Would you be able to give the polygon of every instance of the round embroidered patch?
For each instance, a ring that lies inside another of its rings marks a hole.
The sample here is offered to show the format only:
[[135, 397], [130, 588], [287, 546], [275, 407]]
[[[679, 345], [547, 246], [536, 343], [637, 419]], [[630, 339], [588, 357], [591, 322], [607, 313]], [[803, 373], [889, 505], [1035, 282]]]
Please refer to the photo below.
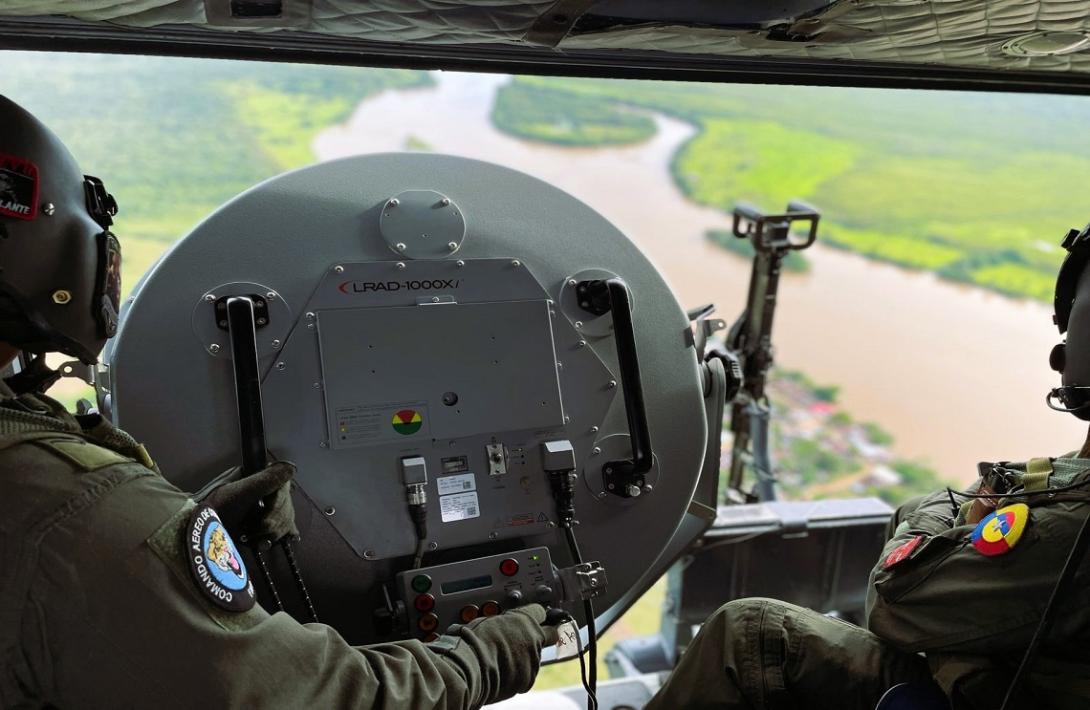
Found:
[[1029, 517], [1029, 509], [1026, 504], [1018, 503], [997, 510], [982, 519], [971, 534], [971, 542], [974, 548], [982, 554], [988, 556], [1000, 555], [1010, 551], [1019, 541]]
[[215, 510], [208, 506], [198, 506], [188, 520], [186, 542], [190, 567], [198, 587], [207, 598], [219, 607], [232, 611], [246, 611], [254, 606], [256, 599], [254, 587], [238, 550]]

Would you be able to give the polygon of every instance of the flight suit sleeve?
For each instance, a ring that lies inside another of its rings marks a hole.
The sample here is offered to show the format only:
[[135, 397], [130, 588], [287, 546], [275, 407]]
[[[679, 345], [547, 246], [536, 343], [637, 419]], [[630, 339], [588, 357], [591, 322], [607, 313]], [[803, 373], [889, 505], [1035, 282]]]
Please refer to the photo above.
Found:
[[[876, 635], [904, 650], [994, 655], [1008, 651], [1021, 652], [1030, 639], [1088, 508], [1084, 500], [1033, 501], [1028, 522], [1019, 542], [1006, 553], [987, 557], [972, 546], [970, 538], [976, 525], [959, 524], [945, 490], [915, 501], [915, 509], [898, 515], [900, 521], [870, 575], [867, 603], [867, 626]], [[1062, 600], [1052, 638], [1057, 640], [1073, 636], [1090, 621], [1086, 610], [1088, 599], [1086, 580], [1072, 585], [1072, 592]]]
[[[184, 555], [184, 531], [193, 503], [156, 474], [129, 476], [87, 508], [55, 524], [38, 546], [39, 562], [23, 629], [24, 651], [46, 702], [60, 707], [267, 708], [473, 708], [529, 689], [537, 673], [541, 649], [547, 638], [542, 607], [532, 606], [453, 628], [431, 648], [418, 640], [352, 648], [331, 628], [318, 624], [301, 625], [284, 613], [269, 615], [257, 607], [240, 613], [217, 608], [197, 589]], [[109, 477], [108, 470], [83, 475]]]

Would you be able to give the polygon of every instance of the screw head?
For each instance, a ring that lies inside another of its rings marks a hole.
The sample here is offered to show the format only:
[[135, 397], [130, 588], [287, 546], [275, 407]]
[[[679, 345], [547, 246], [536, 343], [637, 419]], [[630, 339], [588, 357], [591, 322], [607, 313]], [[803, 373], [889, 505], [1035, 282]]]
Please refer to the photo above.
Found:
[[345, 268], [341, 265], [336, 265], [333, 267], [333, 271], [337, 273], [343, 273], [344, 269]]
[[556, 527], [556, 523], [552, 521], [550, 521], [547, 523], [547, 527], [551, 529]]
[[577, 329], [581, 329], [583, 325], [582, 321], [576, 321], [573, 326]]
[[515, 259], [511, 261], [511, 266], [513, 267], [517, 267], [521, 266], [521, 264], [520, 260], [516, 259]]
[[406, 264], [403, 262], [397, 262], [396, 267], [397, 269], [402, 270], [406, 268]]
[[604, 467], [604, 472], [607, 474], [611, 474], [613, 471], [612, 467], [608, 466]]
[[387, 206], [393, 208], [393, 207], [397, 207], [400, 203], [398, 198], [392, 198], [387, 202]]
[[597, 426], [592, 426], [590, 430], [592, 433], [596, 433], [601, 429]]
[[464, 267], [465, 265], [465, 261], [461, 260], [459, 260], [456, 262], [456, 266], [459, 267]]
[[317, 382], [312, 383], [312, 387], [315, 389], [320, 389], [321, 385], [321, 383], [316, 381]]
[[372, 550], [365, 550], [364, 553], [364, 558], [367, 559], [373, 559], [375, 556], [375, 552]]
[[219, 344], [214, 343], [209, 345], [209, 351], [214, 354], [220, 353], [221, 347]]
[[443, 206], [447, 206], [450, 204], [450, 200], [451, 199], [444, 197], [440, 200], [440, 204]]
[[440, 301], [439, 297], [437, 296], [431, 298], [431, 302], [434, 303], [439, 303]]
[[498, 533], [494, 531], [493, 531], [489, 533], [489, 539], [495, 540], [498, 536]]
[[286, 368], [286, 364], [284, 361], [280, 361], [276, 363], [276, 369], [280, 371], [282, 371]]
[[407, 246], [403, 243], [396, 243], [395, 248], [400, 252], [404, 252], [407, 248]]
[[643, 492], [646, 493], [651, 493], [653, 490], [653, 486], [650, 484], [644, 484], [642, 488]]
[[610, 380], [607, 385], [609, 389], [614, 389], [617, 385], [617, 381], [615, 380]]
[[584, 340], [580, 340], [578, 343], [577, 347], [581, 348], [586, 347], [588, 341]]
[[280, 348], [282, 344], [280, 340], [279, 339], [275, 339], [271, 342], [271, 346], [275, 349], [279, 349]]
[[458, 243], [453, 241], [449, 242], [448, 243], [448, 248], [452, 251], [456, 250], [458, 247]]
[[270, 291], [266, 293], [266, 299], [269, 300], [276, 300], [278, 296], [278, 295], [275, 291]]
[[592, 455], [597, 455], [601, 453], [601, 448], [599, 447], [594, 447], [592, 450]]
[[571, 287], [575, 287], [577, 283], [575, 279], [570, 279], [567, 281], [567, 285]]
[[437, 550], [438, 548], [438, 543], [433, 541], [428, 544], [428, 549], [432, 551]]
[[327, 448], [328, 448], [328, 443], [324, 441], [323, 441], [319, 443], [319, 447], [324, 449]]
[[214, 302], [216, 300], [216, 296], [213, 294], [209, 293], [209, 294], [204, 295], [203, 300], [210, 303]]
[[332, 516], [336, 513], [336, 509], [332, 506], [329, 506], [324, 509], [324, 514], [328, 516]]
[[607, 495], [608, 494], [604, 491], [600, 491], [596, 496], [600, 499], [604, 499]]
[[305, 315], [305, 317], [309, 320], [313, 320], [316, 318], [316, 314], [314, 312], [310, 312], [308, 311]]
[[63, 289], [58, 289], [52, 293], [52, 300], [59, 305], [65, 305], [72, 301], [72, 295], [70, 291]]
[[55, 214], [56, 209], [54, 204], [48, 202], [41, 205], [41, 212], [46, 216], [51, 216]]

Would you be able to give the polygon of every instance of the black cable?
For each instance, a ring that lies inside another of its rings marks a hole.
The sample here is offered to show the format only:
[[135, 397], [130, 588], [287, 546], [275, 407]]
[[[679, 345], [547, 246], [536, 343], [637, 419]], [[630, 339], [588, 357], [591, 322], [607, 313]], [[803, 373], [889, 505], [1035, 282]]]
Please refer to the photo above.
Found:
[[280, 543], [299, 591], [310, 616], [311, 621], [316, 623], [319, 621], [314, 604], [311, 598], [295, 556], [293, 546], [289, 537], [284, 537]]
[[283, 603], [280, 597], [270, 570], [266, 561], [261, 546], [266, 543], [258, 543], [250, 546], [261, 570], [263, 578], [276, 606], [277, 611], [284, 611]]
[[[596, 695], [597, 671], [597, 649], [595, 617], [592, 600], [588, 598], [583, 600], [583, 606], [588, 635], [587, 652], [587, 665], [589, 665], [589, 672], [582, 662], [582, 654], [580, 654], [581, 672], [585, 675], [586, 679], [584, 686], [588, 694], [588, 710], [598, 710], [598, 703]], [[582, 558], [574, 532], [573, 528], [570, 524], [565, 526], [565, 534], [574, 565], [582, 565]]]
[[1088, 513], [1078, 533], [1043, 611], [1038, 625], [1007, 691], [1000, 710], [1007, 710], [1025, 674], [1032, 664], [1041, 642], [1050, 629], [1053, 620], [1056, 602], [1072, 579], [1085, 556], [1086, 550], [1090, 543], [1090, 513]]

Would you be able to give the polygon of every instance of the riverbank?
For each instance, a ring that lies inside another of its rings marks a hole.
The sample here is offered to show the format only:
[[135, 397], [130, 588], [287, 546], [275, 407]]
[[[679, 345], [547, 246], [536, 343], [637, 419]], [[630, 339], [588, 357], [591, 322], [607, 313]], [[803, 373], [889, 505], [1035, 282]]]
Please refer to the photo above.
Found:
[[[899, 458], [923, 461], [953, 481], [967, 482], [975, 476], [976, 462], [985, 458], [1016, 460], [1070, 450], [1080, 445], [1085, 432], [1076, 420], [1050, 412], [1043, 404], [1044, 393], [1056, 383], [1046, 358], [1056, 336], [1047, 307], [941, 281], [932, 274], [906, 271], [823, 246], [820, 242], [806, 252], [810, 273], [784, 275], [774, 335], [778, 364], [840, 387], [839, 403], [857, 419], [874, 422], [894, 436], [893, 454]], [[731, 227], [723, 211], [693, 203], [676, 189], [669, 172], [674, 154], [695, 133], [691, 123], [659, 115], [654, 136], [638, 145], [601, 148], [563, 148], [516, 139], [497, 131], [489, 119], [495, 93], [509, 78], [501, 76], [440, 73], [435, 87], [387, 93], [363, 102], [347, 122], [318, 134], [313, 148], [320, 159], [404, 149], [411, 137], [438, 151], [495, 162], [548, 180], [595, 208], [625, 232], [661, 270], [684, 307], [714, 301], [725, 318], [732, 319], [745, 303], [749, 263], [706, 242], [704, 231]]]

